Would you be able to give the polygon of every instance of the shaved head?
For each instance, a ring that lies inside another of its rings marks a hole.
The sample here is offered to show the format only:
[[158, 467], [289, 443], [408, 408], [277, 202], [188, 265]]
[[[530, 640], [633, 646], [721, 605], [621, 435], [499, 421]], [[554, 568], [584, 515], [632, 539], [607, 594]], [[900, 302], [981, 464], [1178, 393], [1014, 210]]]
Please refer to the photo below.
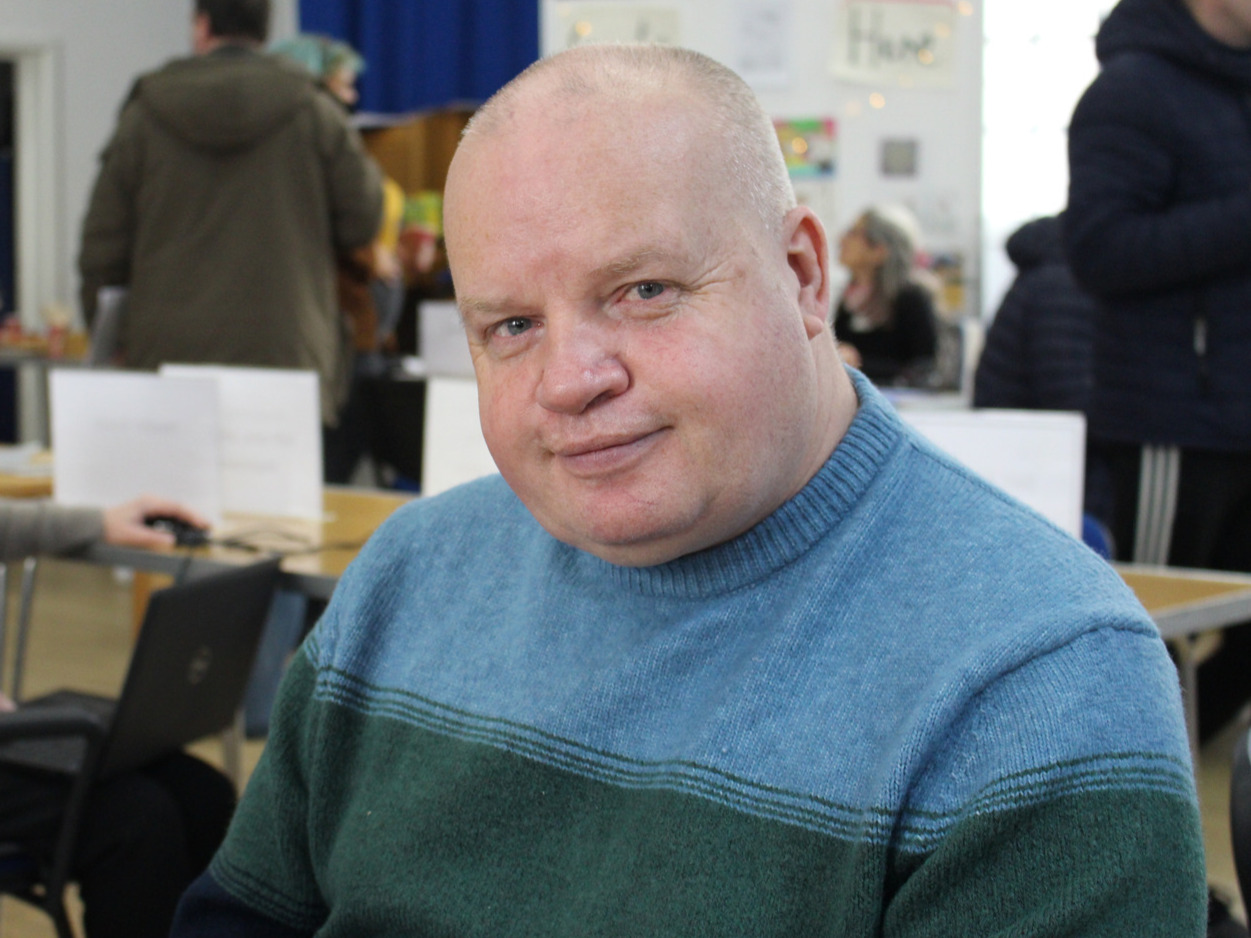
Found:
[[770, 232], [776, 231], [796, 201], [772, 122], [746, 83], [731, 70], [712, 59], [694, 51], [669, 46], [600, 44], [579, 47], [536, 62], [491, 98], [474, 116], [464, 131], [464, 145], [511, 130], [536, 109], [549, 118], [564, 116], [570, 124], [582, 118], [586, 108], [618, 100], [625, 104], [655, 94], [671, 100], [684, 93], [700, 106], [696, 109], [716, 139], [714, 149], [724, 157], [720, 182], [742, 197]]

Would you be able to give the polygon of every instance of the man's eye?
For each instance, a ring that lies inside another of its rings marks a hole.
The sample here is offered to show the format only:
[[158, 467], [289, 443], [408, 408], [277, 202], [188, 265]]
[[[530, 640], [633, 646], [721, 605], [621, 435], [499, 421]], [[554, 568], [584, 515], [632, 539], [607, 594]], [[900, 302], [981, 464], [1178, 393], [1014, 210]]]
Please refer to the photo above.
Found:
[[497, 324], [493, 329], [496, 334], [506, 336], [516, 336], [521, 334], [528, 330], [532, 327], [533, 323], [531, 319], [524, 317], [511, 317]]
[[641, 283], [635, 286], [635, 291], [638, 298], [645, 300], [653, 299], [659, 296], [665, 291], [665, 287], [662, 283], [649, 281]]

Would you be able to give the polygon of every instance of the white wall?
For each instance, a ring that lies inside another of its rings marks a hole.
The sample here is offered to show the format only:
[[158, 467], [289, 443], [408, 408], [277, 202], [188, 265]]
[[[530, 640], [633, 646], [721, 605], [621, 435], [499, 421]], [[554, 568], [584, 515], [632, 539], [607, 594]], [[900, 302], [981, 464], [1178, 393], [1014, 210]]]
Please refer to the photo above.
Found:
[[1023, 221], [1062, 210], [1068, 197], [1067, 130], [1076, 101], [1098, 72], [1093, 40], [1098, 27], [1115, 0], [1050, 0], [1045, 4], [1026, 4], [1018, 0], [987, 0], [984, 18], [983, 180], [982, 197], [984, 251], [983, 314], [990, 319], [1016, 272], [1004, 251], [1004, 242]]
[[[47, 304], [64, 304], [77, 313], [75, 262], [79, 230], [96, 169], [98, 155], [111, 132], [123, 98], [135, 76], [189, 50], [192, 3], [187, 0], [0, 0], [0, 56], [18, 60], [19, 135], [24, 128], [40, 141], [39, 150], [19, 149], [19, 179], [43, 180], [34, 192], [18, 184], [18, 263], [22, 278], [21, 312], [28, 325], [40, 326], [40, 310]], [[296, 0], [276, 0], [273, 27], [275, 36], [294, 31]], [[34, 142], [19, 140], [20, 149]]]

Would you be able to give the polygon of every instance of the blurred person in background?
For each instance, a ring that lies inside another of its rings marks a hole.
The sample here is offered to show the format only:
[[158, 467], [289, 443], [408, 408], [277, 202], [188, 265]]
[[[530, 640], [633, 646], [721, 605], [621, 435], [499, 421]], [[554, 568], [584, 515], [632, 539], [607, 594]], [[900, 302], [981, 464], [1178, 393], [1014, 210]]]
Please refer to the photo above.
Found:
[[838, 241], [839, 261], [850, 273], [850, 280], [839, 299], [834, 319], [834, 329], [842, 359], [880, 385], [924, 385], [934, 367], [937, 350], [937, 328], [934, 291], [920, 274], [916, 261], [919, 244], [919, 231], [914, 220], [899, 207], [880, 207], [867, 209]]
[[[87, 800], [72, 872], [84, 904], [86, 938], [165, 938], [178, 897], [207, 864], [225, 834], [236, 801], [233, 783], [214, 767], [181, 751], [134, 771], [121, 773], [97, 784]], [[174, 534], [145, 525], [145, 519], [168, 515], [203, 529], [208, 521], [190, 509], [166, 499], [144, 496], [106, 510], [68, 507], [44, 501], [0, 499], [0, 563], [31, 555], [69, 553], [97, 542], [151, 549], [175, 547]], [[35, 770], [0, 765], [0, 842], [17, 843], [36, 861], [45, 861], [54, 851], [66, 800], [70, 792], [70, 779]], [[8, 697], [0, 693], [0, 720], [18, 708]]]
[[[1121, 560], [1251, 572], [1251, 244], [1251, 4], [1244, 0], [1121, 0], [1101, 26], [1095, 46], [1102, 69], [1075, 108], [1069, 133], [1070, 191], [1064, 222], [1068, 258], [1077, 281], [1099, 301], [1094, 343], [1094, 381], [1088, 413], [1091, 456], [1109, 467], [1113, 498], [1110, 522]], [[1222, 648], [1200, 666], [1198, 707], [1201, 739], [1207, 739], [1237, 713], [1251, 694], [1251, 627], [1243, 625], [1224, 631]]]

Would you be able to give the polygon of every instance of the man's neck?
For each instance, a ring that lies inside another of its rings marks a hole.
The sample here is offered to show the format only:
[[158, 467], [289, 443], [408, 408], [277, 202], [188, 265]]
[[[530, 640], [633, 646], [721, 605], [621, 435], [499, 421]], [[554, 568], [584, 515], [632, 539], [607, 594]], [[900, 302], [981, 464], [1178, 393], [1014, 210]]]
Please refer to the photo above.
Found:
[[225, 47], [230, 47], [248, 49], [258, 48], [259, 43], [243, 37], [225, 37], [209, 36], [197, 42], [194, 50], [196, 55], [205, 55]]

